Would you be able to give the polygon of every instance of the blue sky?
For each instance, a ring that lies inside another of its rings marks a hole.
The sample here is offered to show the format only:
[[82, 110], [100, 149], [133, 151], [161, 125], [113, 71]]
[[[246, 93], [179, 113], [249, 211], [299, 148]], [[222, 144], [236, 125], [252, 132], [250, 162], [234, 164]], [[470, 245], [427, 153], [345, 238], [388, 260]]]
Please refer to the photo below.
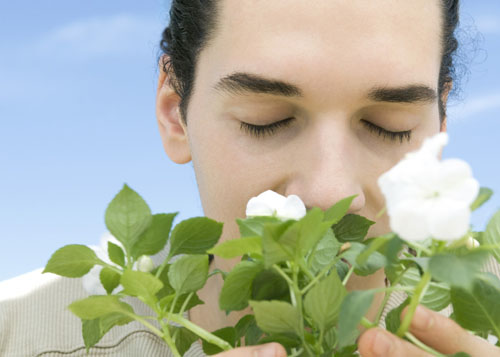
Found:
[[[158, 40], [167, 20], [168, 1], [111, 0], [107, 1], [88, 0], [79, 2], [63, 0], [41, 1], [0, 1], [0, 243], [0, 281], [44, 266], [53, 251], [66, 244], [96, 244], [104, 230], [104, 212], [108, 203], [125, 182], [142, 195], [155, 213], [180, 211], [180, 219], [203, 214], [191, 165], [178, 166], [170, 162], [163, 151], [154, 114], [157, 68]], [[500, 205], [500, 2], [496, 0], [482, 1], [465, 1], [462, 8], [462, 22], [475, 41], [476, 55], [469, 66], [470, 75], [463, 85], [462, 101], [454, 103], [449, 112], [448, 127], [450, 142], [443, 157], [459, 157], [469, 162], [478, 181], [497, 192], [490, 202], [473, 214], [472, 223], [475, 229], [483, 229], [489, 217]]]

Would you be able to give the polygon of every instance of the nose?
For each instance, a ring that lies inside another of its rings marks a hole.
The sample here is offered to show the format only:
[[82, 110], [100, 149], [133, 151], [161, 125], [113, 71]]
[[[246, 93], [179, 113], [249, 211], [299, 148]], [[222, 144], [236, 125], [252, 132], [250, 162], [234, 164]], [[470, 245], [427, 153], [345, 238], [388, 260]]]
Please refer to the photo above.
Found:
[[300, 196], [307, 208], [318, 207], [325, 210], [340, 200], [352, 195], [357, 195], [350, 206], [348, 213], [357, 213], [366, 205], [361, 179], [363, 175], [361, 146], [346, 120], [327, 120], [318, 120], [301, 138], [301, 144], [297, 146], [293, 154], [292, 168], [286, 181], [285, 195], [294, 194]]

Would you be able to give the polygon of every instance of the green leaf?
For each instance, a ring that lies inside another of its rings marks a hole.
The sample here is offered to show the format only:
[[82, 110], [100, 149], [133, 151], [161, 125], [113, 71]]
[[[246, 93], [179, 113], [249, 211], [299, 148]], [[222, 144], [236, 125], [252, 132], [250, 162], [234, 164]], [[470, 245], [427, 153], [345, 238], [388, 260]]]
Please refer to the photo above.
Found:
[[334, 234], [332, 230], [328, 229], [324, 236], [318, 243], [315, 250], [311, 254], [308, 258], [309, 263], [313, 272], [313, 273], [317, 273], [330, 264], [334, 260], [336, 256], [339, 251], [342, 244], [336, 239]]
[[264, 226], [262, 239], [263, 253], [263, 258], [266, 268], [268, 268], [274, 264], [284, 261], [288, 258], [293, 259], [294, 255], [292, 249], [284, 246], [278, 242], [284, 232], [298, 222], [291, 220], [273, 224], [268, 224]]
[[115, 326], [128, 324], [130, 322], [134, 319], [121, 313], [112, 313], [102, 317], [91, 320], [82, 320], [82, 334], [87, 353], [91, 347], [95, 346], [110, 329]]
[[100, 318], [99, 317], [101, 334], [105, 334], [113, 327], [119, 325], [125, 325], [135, 320], [130, 316], [124, 314], [120, 312], [116, 312], [114, 313], [110, 313]]
[[244, 219], [236, 219], [237, 224], [238, 224], [241, 237], [263, 236], [263, 230], [265, 225], [271, 223], [280, 223], [281, 221], [278, 217], [264, 216], [259, 216], [257, 217], [251, 217]]
[[251, 314], [249, 314], [242, 317], [235, 326], [237, 346], [241, 338], [244, 337], [245, 346], [249, 346], [258, 344], [261, 337], [263, 333], [257, 325], [256, 323], [255, 316]]
[[124, 293], [129, 295], [138, 297], [142, 297], [146, 299], [147, 303], [151, 305], [157, 301], [155, 294], [163, 287], [163, 283], [157, 278], [150, 273], [142, 272], [140, 271], [126, 270], [123, 274], [121, 278], [121, 284], [124, 288]]
[[251, 297], [252, 287], [252, 282], [257, 274], [265, 268], [259, 263], [251, 261], [241, 261], [229, 272], [225, 279], [219, 298], [219, 306], [221, 310], [230, 311], [241, 310], [248, 306], [248, 302]]
[[407, 299], [397, 307], [388, 312], [388, 313], [385, 319], [386, 329], [394, 334], [396, 334], [397, 330], [398, 330], [401, 323], [400, 317], [402, 312], [405, 307], [409, 305], [410, 301], [410, 298], [407, 298]]
[[333, 271], [328, 276], [311, 288], [304, 300], [304, 308], [307, 314], [309, 315], [320, 330], [325, 331], [334, 326], [338, 316], [341, 304], [347, 292], [339, 278], [337, 273]]
[[170, 326], [170, 331], [173, 336], [175, 336], [175, 344], [177, 349], [181, 356], [184, 356], [187, 351], [188, 351], [193, 343], [199, 339], [197, 335], [183, 327]]
[[123, 249], [119, 246], [110, 241], [108, 241], [108, 254], [110, 261], [122, 267], [125, 267], [125, 258]]
[[371, 225], [376, 223], [362, 216], [354, 214], [347, 214], [336, 224], [332, 228], [334, 232], [337, 239], [341, 242], [362, 242], [366, 236], [369, 229]]
[[68, 306], [69, 310], [80, 318], [86, 320], [93, 320], [112, 313], [123, 313], [126, 315], [129, 313], [133, 313], [132, 307], [126, 303], [119, 300], [119, 297], [114, 295], [95, 295], [72, 303]]
[[267, 268], [274, 264], [286, 260], [296, 260], [300, 259], [319, 242], [330, 228], [329, 222], [323, 222], [324, 212], [318, 208], [312, 208], [300, 221], [289, 221], [279, 224], [269, 224], [264, 227], [262, 242], [263, 247], [264, 259]]
[[[451, 303], [450, 288], [446, 283], [433, 282], [431, 281], [428, 285], [424, 295], [419, 303], [435, 311], [439, 311], [447, 307]], [[421, 276], [417, 268], [411, 267], [405, 273], [401, 278], [400, 284], [404, 286], [416, 287], [421, 280]], [[413, 295], [410, 292], [407, 293], [411, 296]]]
[[279, 343], [287, 349], [300, 347], [301, 344], [301, 340], [295, 335], [289, 334], [273, 334], [273, 335], [262, 337], [258, 342], [258, 344], [263, 344], [275, 342]]
[[335, 328], [331, 328], [325, 332], [324, 335], [324, 349], [328, 352], [326, 353], [331, 352], [331, 351], [334, 347], [337, 340], [337, 335], [336, 330]]
[[475, 200], [470, 206], [471, 211], [475, 210], [481, 206], [490, 199], [494, 192], [490, 189], [485, 187], [481, 187], [479, 192], [478, 195]]
[[[175, 297], [175, 293], [164, 297], [159, 301], [160, 308], [164, 311], [170, 311]], [[204, 302], [199, 298], [197, 294], [193, 293], [185, 307], [184, 311], [188, 311], [192, 308], [198, 305], [204, 304]], [[192, 293], [185, 293], [187, 294], [180, 295], [177, 299], [176, 304], [172, 312], [175, 313], [179, 313], [183, 305], [186, 300]]]
[[208, 255], [186, 255], [174, 262], [169, 269], [168, 274], [169, 282], [178, 294], [183, 294], [201, 289], [204, 285], [208, 277]]
[[488, 253], [484, 251], [473, 250], [461, 256], [459, 256], [452, 254], [439, 254], [431, 257], [429, 263], [429, 269], [433, 277], [440, 281], [448, 283], [452, 286], [459, 287], [469, 290], [472, 286], [472, 282], [482, 267], [488, 256]]
[[[229, 343], [233, 347], [235, 346], [236, 338], [236, 331], [234, 327], [224, 327], [211, 333], [213, 334]], [[208, 355], [213, 355], [224, 351], [221, 348], [213, 344], [208, 343], [206, 340], [202, 340], [202, 345], [204, 353]]]
[[284, 278], [277, 272], [273, 269], [268, 269], [259, 272], [254, 278], [251, 286], [252, 290], [251, 295], [251, 299], [256, 301], [265, 300], [281, 300], [286, 297], [289, 297], [289, 288], [288, 284]]
[[132, 257], [137, 258], [143, 255], [153, 255], [161, 251], [166, 244], [169, 236], [173, 221], [177, 213], [172, 213], [170, 214], [156, 214], [152, 216], [152, 221], [150, 225], [141, 235], [132, 247], [131, 252]]
[[350, 269], [349, 264], [348, 264], [341, 260], [340, 260], [335, 263], [335, 269], [340, 280], [343, 281], [349, 270]]
[[152, 217], [150, 209], [146, 203], [139, 194], [124, 184], [122, 189], [113, 199], [108, 206], [105, 213], [105, 222], [108, 229], [115, 238], [122, 243], [128, 252], [141, 234], [148, 228], [152, 221]]
[[260, 339], [263, 334], [263, 331], [259, 328], [255, 319], [254, 317], [254, 320], [250, 324], [247, 329], [244, 340], [246, 346], [257, 345]]
[[169, 258], [179, 254], [203, 254], [215, 245], [221, 236], [223, 224], [205, 217], [195, 217], [183, 221], [176, 225], [172, 232], [170, 239], [171, 248], [170, 246]]
[[120, 281], [120, 274], [107, 267], [104, 267], [101, 271], [99, 277], [100, 277], [100, 281], [104, 288], [108, 294], [111, 294], [115, 288], [119, 285]]
[[100, 329], [100, 319], [95, 319], [91, 320], [82, 320], [82, 334], [87, 353], [88, 353], [90, 348], [96, 345], [103, 336]]
[[306, 255], [324, 236], [330, 228], [329, 222], [323, 222], [324, 213], [320, 208], [315, 207], [308, 212], [304, 217], [289, 227], [279, 238], [278, 242], [293, 254], [293, 258], [296, 260]]
[[296, 309], [289, 303], [281, 301], [250, 301], [250, 304], [254, 312], [257, 324], [264, 332], [271, 334], [280, 334], [293, 333], [298, 335], [300, 330], [299, 324], [303, 322], [299, 320], [299, 315]]
[[378, 270], [386, 266], [387, 262], [386, 258], [382, 254], [377, 251], [372, 252], [369, 256], [365, 259], [363, 264], [357, 264], [357, 258], [365, 249], [365, 245], [361, 243], [352, 242], [350, 248], [342, 253], [341, 252], [341, 257], [347, 260], [351, 265], [355, 267], [354, 271], [357, 275], [366, 276], [372, 274]]
[[370, 307], [374, 297], [374, 290], [361, 290], [359, 291], [353, 291], [347, 294], [341, 305], [339, 316], [338, 331], [338, 343], [339, 347], [344, 347], [352, 344], [353, 333], [357, 332], [357, 326], [361, 320], [365, 315]]
[[259, 236], [250, 236], [241, 238], [228, 240], [219, 244], [207, 251], [207, 253], [216, 255], [225, 259], [229, 259], [241, 256], [245, 254], [258, 254], [262, 255], [262, 238]]
[[[170, 284], [168, 276], [168, 272], [170, 268], [171, 264], [167, 264], [163, 270], [158, 278], [162, 282], [163, 286], [161, 290], [159, 291], [158, 291], [156, 295], [158, 299], [161, 299], [166, 296], [174, 293], [175, 291], [173, 287]], [[156, 272], [158, 268], [156, 268], [150, 273], [156, 276]]]
[[94, 265], [102, 263], [97, 257], [94, 251], [85, 245], [66, 245], [53, 253], [46, 266], [43, 273], [50, 272], [61, 276], [73, 278], [81, 277], [89, 272]]
[[393, 233], [389, 233], [389, 234], [369, 239], [365, 242], [366, 246], [362, 252], [358, 256], [356, 259], [356, 263], [359, 265], [363, 265], [368, 259], [370, 255], [376, 251], [379, 251], [385, 247], [395, 236]]
[[338, 223], [346, 214], [352, 202], [357, 195], [353, 195], [343, 199], [339, 201], [325, 211], [324, 217], [324, 221], [328, 221], [332, 225]]
[[235, 326], [236, 334], [236, 340], [237, 342], [240, 338], [244, 337], [252, 323], [255, 323], [255, 319], [254, 315], [250, 314], [248, 314], [240, 318], [240, 319]]
[[469, 291], [459, 288], [451, 288], [451, 298], [455, 319], [463, 328], [474, 331], [487, 332], [493, 332], [498, 338], [500, 335], [500, 280], [494, 275], [490, 273], [480, 273], [472, 283], [472, 289]]
[[492, 248], [491, 251], [498, 263], [500, 263], [500, 209], [492, 217], [487, 225], [486, 229], [483, 234], [483, 241], [485, 245], [494, 245], [498, 248]]

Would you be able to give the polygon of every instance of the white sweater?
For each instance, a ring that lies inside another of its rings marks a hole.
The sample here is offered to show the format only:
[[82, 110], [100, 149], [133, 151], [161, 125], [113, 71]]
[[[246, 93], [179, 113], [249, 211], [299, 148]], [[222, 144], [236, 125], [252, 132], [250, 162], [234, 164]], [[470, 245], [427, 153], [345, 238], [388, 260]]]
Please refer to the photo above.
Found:
[[[89, 296], [83, 288], [80, 279], [63, 278], [52, 274], [42, 274], [40, 269], [0, 283], [0, 357], [24, 357], [41, 356], [46, 357], [87, 356], [82, 337], [80, 320], [66, 308], [73, 301]], [[95, 347], [91, 348], [88, 356], [122, 356], [126, 357], [153, 356], [173, 356], [164, 342], [137, 322], [133, 322], [127, 325], [113, 327]], [[392, 294], [383, 316], [406, 298], [401, 294]], [[152, 315], [140, 301], [127, 300], [138, 314]], [[199, 343], [195, 343], [185, 355], [191, 357], [205, 356]], [[500, 276], [500, 266], [494, 260], [490, 260], [484, 269]]]

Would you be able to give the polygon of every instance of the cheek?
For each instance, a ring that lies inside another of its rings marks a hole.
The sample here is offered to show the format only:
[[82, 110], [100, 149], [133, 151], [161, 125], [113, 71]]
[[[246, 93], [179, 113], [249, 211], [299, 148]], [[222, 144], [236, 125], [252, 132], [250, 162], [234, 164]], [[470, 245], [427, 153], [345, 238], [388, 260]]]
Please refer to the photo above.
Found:
[[249, 154], [243, 147], [237, 136], [222, 129], [204, 127], [198, 131], [192, 130], [190, 137], [192, 158], [201, 199], [205, 215], [209, 217], [223, 222], [227, 225], [232, 225], [236, 217], [245, 217], [246, 204], [250, 198], [262, 192], [267, 189], [275, 187], [280, 180], [280, 171], [273, 163], [277, 162], [276, 158], [271, 155], [262, 156]]

